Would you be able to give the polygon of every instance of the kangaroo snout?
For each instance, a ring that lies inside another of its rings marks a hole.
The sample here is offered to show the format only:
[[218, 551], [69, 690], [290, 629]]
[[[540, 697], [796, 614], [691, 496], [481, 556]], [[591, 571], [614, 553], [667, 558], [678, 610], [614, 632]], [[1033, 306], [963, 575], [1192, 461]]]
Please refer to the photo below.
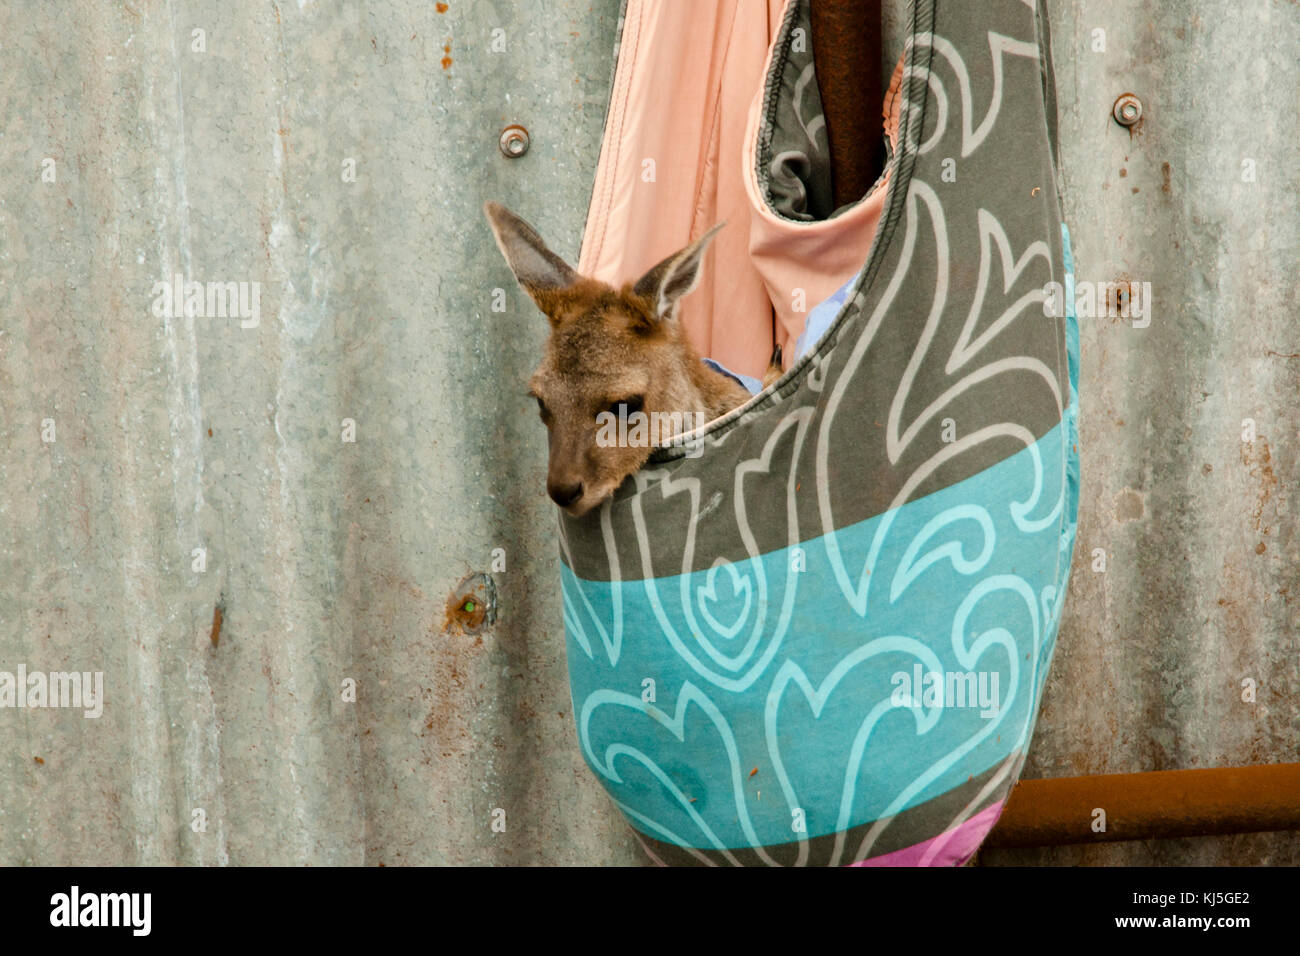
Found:
[[562, 508], [568, 508], [580, 499], [584, 490], [584, 482], [565, 479], [548, 478], [547, 485], [547, 493], [555, 503]]

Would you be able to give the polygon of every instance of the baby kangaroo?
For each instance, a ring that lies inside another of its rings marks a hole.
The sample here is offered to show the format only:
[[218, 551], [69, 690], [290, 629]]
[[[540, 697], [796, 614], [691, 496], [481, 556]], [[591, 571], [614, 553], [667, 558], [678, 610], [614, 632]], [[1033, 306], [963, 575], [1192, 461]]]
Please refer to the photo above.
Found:
[[[548, 493], [555, 503], [577, 517], [601, 503], [646, 462], [655, 446], [718, 417], [750, 399], [750, 392], [736, 380], [704, 365], [677, 318], [677, 303], [698, 285], [702, 255], [721, 224], [620, 289], [579, 274], [548, 248], [534, 228], [502, 206], [488, 202], [484, 208], [498, 245], [517, 280], [549, 320], [551, 332], [529, 386], [549, 435]], [[764, 383], [780, 376], [779, 356]]]

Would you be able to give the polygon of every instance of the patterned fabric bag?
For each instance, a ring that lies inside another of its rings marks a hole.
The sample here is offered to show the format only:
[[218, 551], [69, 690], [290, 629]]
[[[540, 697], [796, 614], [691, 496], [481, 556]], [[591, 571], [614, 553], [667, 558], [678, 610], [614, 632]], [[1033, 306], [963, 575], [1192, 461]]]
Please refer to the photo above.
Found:
[[[1077, 513], [1077, 346], [1068, 240], [1062, 221], [1056, 165], [1054, 88], [1043, 0], [914, 0], [907, 49], [892, 92], [896, 130], [887, 177], [861, 204], [846, 210], [824, 209], [825, 134], [816, 117], [805, 0], [789, 0], [752, 30], [773, 31], [742, 140], [705, 131], [691, 143], [740, 142], [713, 165], [690, 155], [691, 183], [655, 195], [679, 233], [637, 253], [649, 263], [745, 202], [752, 235], [718, 251], [714, 285], [768, 290], [756, 327], [781, 341], [798, 334], [766, 264], [783, 252], [758, 220], [779, 222], [792, 234], [781, 269], [817, 271], [826, 329], [772, 389], [653, 457], [610, 501], [582, 518], [561, 517], [562, 586], [571, 690], [581, 752], [654, 859], [663, 863], [948, 865], [966, 861], [993, 825], [1023, 764], [1055, 642], [1070, 565]], [[636, 100], [637, 76], [675, 36], [634, 1], [629, 4], [583, 255], [584, 271], [634, 272], [609, 249], [635, 248], [646, 221], [619, 213], [644, 200], [623, 140], [649, 128], [628, 110], [673, 110], [672, 101]], [[800, 228], [824, 244], [838, 220], [857, 264], [847, 285], [811, 257]], [[700, 88], [725, 92], [735, 78], [701, 55]], [[726, 110], [706, 91], [699, 122], [734, 130]], [[656, 152], [660, 170], [672, 163], [672, 141]], [[726, 42], [748, 27], [736, 19]]]

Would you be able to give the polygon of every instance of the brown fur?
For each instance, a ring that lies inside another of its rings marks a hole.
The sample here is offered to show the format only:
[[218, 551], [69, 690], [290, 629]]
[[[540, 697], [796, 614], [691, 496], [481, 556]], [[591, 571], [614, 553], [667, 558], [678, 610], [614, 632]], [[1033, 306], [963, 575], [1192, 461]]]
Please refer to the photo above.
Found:
[[704, 366], [676, 316], [676, 302], [695, 286], [703, 251], [713, 231], [675, 255], [669, 257], [636, 282], [617, 289], [603, 282], [578, 275], [549, 250], [533, 230], [503, 207], [490, 203], [485, 209], [501, 249], [520, 283], [550, 320], [551, 332], [529, 386], [549, 432], [548, 494], [573, 515], [582, 515], [603, 501], [647, 461], [655, 445], [663, 444], [679, 431], [665, 421], [648, 445], [603, 447], [597, 443], [598, 415], [630, 399], [646, 413], [690, 413], [692, 427], [697, 414], [709, 422], [750, 399], [749, 392], [732, 379]]

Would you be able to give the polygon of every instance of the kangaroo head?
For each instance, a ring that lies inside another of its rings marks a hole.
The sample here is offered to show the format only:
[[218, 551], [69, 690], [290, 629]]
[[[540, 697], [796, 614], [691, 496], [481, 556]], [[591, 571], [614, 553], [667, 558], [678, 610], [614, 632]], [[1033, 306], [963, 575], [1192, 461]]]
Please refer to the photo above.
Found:
[[531, 226], [497, 203], [488, 203], [484, 208], [500, 249], [519, 283], [549, 320], [551, 331], [529, 386], [549, 436], [548, 493], [558, 505], [577, 517], [598, 505], [644, 464], [655, 447], [679, 432], [689, 431], [749, 398], [742, 386], [703, 365], [676, 317], [678, 301], [698, 285], [702, 255], [720, 225], [620, 289], [580, 275], [548, 248]]

